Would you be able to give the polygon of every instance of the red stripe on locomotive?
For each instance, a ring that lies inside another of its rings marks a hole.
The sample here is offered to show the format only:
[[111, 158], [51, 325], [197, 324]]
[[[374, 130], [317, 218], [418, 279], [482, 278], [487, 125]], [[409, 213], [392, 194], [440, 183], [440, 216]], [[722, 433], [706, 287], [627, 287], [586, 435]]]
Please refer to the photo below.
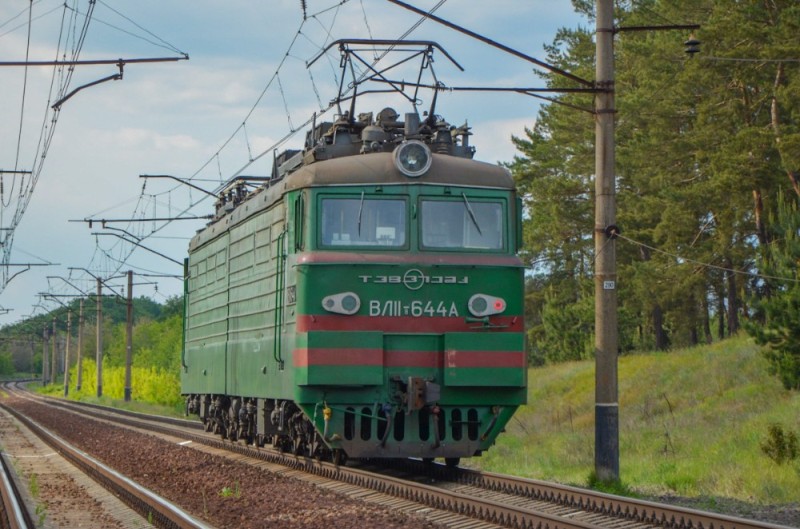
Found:
[[[407, 333], [411, 331], [418, 333], [437, 333], [479, 331], [483, 329], [483, 323], [468, 322], [461, 318], [439, 317], [427, 317], [423, 318], [400, 316], [395, 317], [367, 316], [313, 315], [297, 315], [297, 332], [322, 331], [381, 331], [385, 333]], [[524, 332], [523, 318], [516, 316], [491, 316], [492, 332]]]

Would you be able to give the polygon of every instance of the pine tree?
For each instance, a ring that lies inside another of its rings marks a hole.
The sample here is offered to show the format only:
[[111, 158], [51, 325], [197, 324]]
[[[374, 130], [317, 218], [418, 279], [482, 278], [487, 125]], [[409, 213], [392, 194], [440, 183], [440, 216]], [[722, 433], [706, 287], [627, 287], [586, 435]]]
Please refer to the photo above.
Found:
[[781, 201], [776, 220], [772, 224], [772, 243], [763, 249], [761, 267], [767, 277], [763, 286], [769, 285], [770, 295], [753, 299], [754, 309], [763, 312], [765, 323], [753, 322], [745, 326], [758, 343], [765, 346], [764, 354], [770, 363], [772, 372], [779, 377], [786, 389], [800, 390], [800, 275], [797, 270], [800, 259], [800, 212], [797, 199], [789, 202]]

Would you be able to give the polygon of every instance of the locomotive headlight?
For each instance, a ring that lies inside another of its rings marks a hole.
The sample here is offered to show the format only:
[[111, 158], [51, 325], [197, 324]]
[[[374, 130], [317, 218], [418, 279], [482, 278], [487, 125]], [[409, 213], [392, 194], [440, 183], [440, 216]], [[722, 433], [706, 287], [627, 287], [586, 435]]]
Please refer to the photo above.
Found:
[[499, 314], [505, 311], [506, 307], [506, 302], [502, 298], [481, 294], [475, 294], [468, 300], [468, 308], [470, 313], [476, 317], [481, 317]]
[[353, 292], [344, 292], [342, 293], [334, 294], [323, 298], [322, 303], [323, 308], [327, 311], [339, 314], [351, 315], [357, 313], [360, 308], [361, 304], [359, 296]]
[[393, 153], [395, 165], [406, 176], [412, 178], [416, 178], [427, 172], [432, 163], [432, 157], [430, 149], [423, 142], [416, 140], [408, 140], [395, 149]]

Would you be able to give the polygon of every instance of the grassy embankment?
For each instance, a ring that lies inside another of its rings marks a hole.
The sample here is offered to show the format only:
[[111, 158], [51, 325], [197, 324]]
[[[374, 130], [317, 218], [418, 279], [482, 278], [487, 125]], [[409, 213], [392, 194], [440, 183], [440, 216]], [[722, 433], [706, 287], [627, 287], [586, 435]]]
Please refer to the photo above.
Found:
[[[619, 357], [620, 447], [620, 475], [624, 486], [647, 495], [671, 494], [694, 497], [723, 497], [758, 503], [788, 503], [800, 500], [800, 459], [779, 465], [762, 452], [761, 445], [770, 438], [770, 425], [777, 424], [800, 435], [800, 394], [785, 391], [777, 378], [770, 376], [756, 345], [744, 336], [707, 346], [669, 352]], [[529, 370], [529, 404], [519, 411], [495, 447], [476, 462], [482, 469], [584, 486], [589, 482], [594, 466], [594, 361], [584, 361]]]

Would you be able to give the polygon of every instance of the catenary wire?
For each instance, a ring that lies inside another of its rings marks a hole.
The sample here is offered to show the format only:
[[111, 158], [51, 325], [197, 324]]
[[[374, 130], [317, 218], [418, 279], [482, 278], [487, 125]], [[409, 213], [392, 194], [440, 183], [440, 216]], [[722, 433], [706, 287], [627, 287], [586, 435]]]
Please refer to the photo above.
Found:
[[665, 255], [674, 259], [682, 261], [706, 268], [718, 270], [730, 273], [762, 279], [766, 279], [796, 283], [800, 283], [800, 278], [782, 277], [736, 269], [712, 264], [684, 257], [674, 253], [640, 242], [618, 233], [615, 237], [640, 247]]

